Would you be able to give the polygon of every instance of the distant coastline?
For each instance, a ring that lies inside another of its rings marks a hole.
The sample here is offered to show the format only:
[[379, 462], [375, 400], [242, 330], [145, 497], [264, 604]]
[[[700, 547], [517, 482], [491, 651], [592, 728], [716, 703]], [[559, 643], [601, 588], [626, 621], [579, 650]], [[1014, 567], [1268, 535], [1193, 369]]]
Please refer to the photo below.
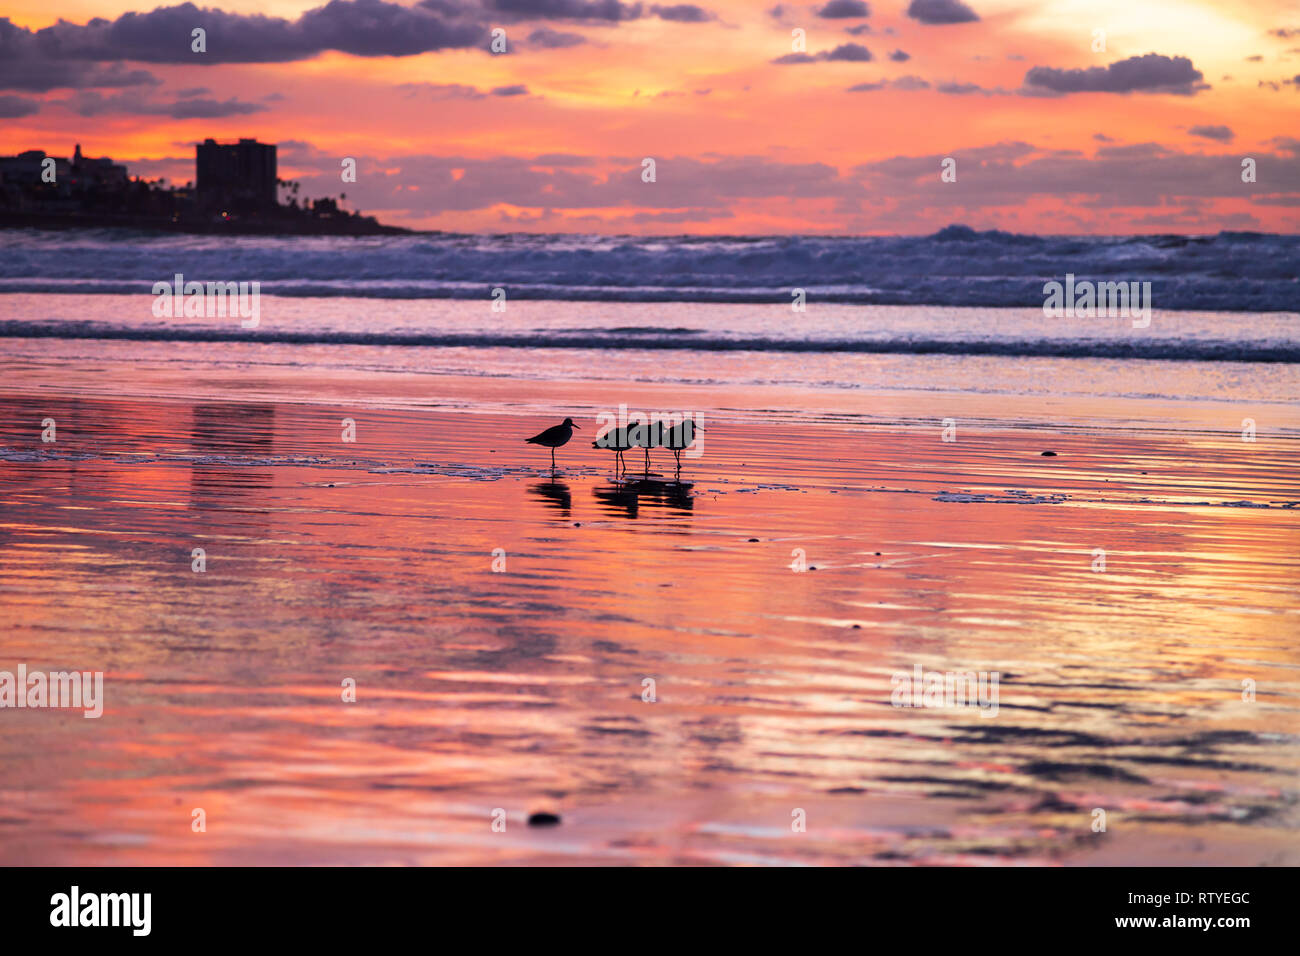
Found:
[[332, 219], [306, 217], [273, 219], [237, 219], [218, 221], [112, 214], [25, 212], [0, 211], [0, 229], [31, 228], [46, 230], [62, 230], [116, 228], [134, 230], [192, 234], [286, 236], [359, 236], [416, 234], [417, 230], [381, 224], [372, 217], [343, 217]]
[[0, 228], [75, 229], [116, 228], [150, 231], [226, 235], [400, 235], [412, 230], [384, 225], [373, 218], [340, 206], [346, 195], [299, 200], [300, 183], [278, 178], [277, 146], [246, 138], [223, 145], [210, 138], [195, 146], [195, 179], [182, 186], [167, 186], [164, 180], [150, 181], [129, 175], [127, 166], [110, 158], [84, 156], [79, 142], [70, 158], [47, 155], [43, 149], [30, 149], [13, 156], [0, 156]]

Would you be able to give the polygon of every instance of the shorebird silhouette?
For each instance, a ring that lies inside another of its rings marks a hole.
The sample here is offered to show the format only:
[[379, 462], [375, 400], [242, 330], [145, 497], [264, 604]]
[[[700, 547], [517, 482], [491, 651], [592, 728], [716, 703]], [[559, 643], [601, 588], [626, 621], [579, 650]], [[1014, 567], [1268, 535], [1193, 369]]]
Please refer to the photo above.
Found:
[[681, 424], [663, 431], [663, 445], [673, 453], [676, 461], [676, 477], [680, 479], [681, 463], [681, 453], [694, 443], [696, 431], [702, 432], [703, 428], [690, 418], [686, 418]]
[[649, 478], [650, 460], [650, 449], [663, 445], [663, 437], [665, 430], [665, 423], [658, 421], [644, 421], [628, 427], [628, 440], [633, 447], [642, 447], [644, 451], [644, 475]]
[[621, 428], [613, 428], [603, 434], [591, 444], [593, 448], [601, 448], [614, 451], [616, 458], [616, 479], [619, 473], [619, 465], [626, 471], [626, 464], [623, 458], [623, 453], [636, 446], [629, 436], [629, 428], [625, 426]]
[[578, 427], [571, 418], [567, 418], [559, 425], [553, 426], [534, 436], [524, 441], [551, 448], [552, 470], [556, 467], [554, 452], [555, 448], [563, 446], [570, 441], [573, 429]]

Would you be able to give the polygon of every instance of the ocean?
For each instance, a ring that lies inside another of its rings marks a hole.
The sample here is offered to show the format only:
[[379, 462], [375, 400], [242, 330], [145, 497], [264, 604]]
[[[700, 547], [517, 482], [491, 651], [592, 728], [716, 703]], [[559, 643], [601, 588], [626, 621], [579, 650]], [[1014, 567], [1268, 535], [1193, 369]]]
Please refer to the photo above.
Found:
[[[9, 353], [128, 362], [186, 362], [199, 355], [223, 362], [414, 375], [462, 375], [717, 386], [750, 390], [738, 414], [766, 410], [765, 389], [798, 389], [808, 394], [785, 412], [909, 422], [945, 411], [926, 398], [957, 393], [975, 398], [980, 420], [1040, 418], [1032, 399], [1058, 397], [1139, 403], [1118, 414], [1073, 409], [1058, 422], [1238, 428], [1251, 409], [1234, 418], [1234, 406], [1258, 406], [1281, 429], [1295, 427], [1289, 407], [1300, 401], [1300, 279], [1300, 237], [1231, 233], [1202, 237], [1063, 238], [1022, 236], [952, 227], [926, 238], [773, 237], [746, 239], [423, 235], [356, 239], [166, 236], [107, 231], [71, 234], [13, 230], [0, 236], [0, 331]], [[192, 282], [260, 282], [260, 321], [254, 330], [229, 317], [158, 318], [149, 290], [179, 273]], [[1043, 286], [1069, 274], [1082, 280], [1151, 282], [1152, 310], [1145, 323], [1126, 316], [1046, 317]], [[880, 410], [861, 401], [872, 392], [903, 397]], [[802, 310], [794, 311], [793, 289], [804, 290]]]
[[804, 289], [811, 300], [827, 303], [1015, 307], [1041, 307], [1044, 283], [1070, 274], [1094, 280], [1151, 280], [1155, 305], [1160, 309], [1246, 312], [1294, 311], [1300, 303], [1300, 236], [1226, 232], [1211, 236], [1039, 237], [951, 226], [929, 237], [837, 237], [663, 238], [511, 234], [490, 236], [439, 234], [375, 237], [216, 237], [95, 230], [63, 233], [13, 229], [0, 235], [0, 291], [129, 293], [179, 272], [204, 280], [257, 279], [264, 293], [285, 296], [409, 299], [487, 299], [490, 288], [505, 287], [509, 298], [572, 301], [790, 303], [793, 289]]

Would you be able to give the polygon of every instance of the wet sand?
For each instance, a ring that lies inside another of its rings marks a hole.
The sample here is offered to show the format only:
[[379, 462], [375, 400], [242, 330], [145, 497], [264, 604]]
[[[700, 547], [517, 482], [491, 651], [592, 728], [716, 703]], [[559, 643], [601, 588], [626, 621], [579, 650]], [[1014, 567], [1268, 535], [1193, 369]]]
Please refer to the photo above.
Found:
[[[559, 418], [243, 401], [113, 400], [50, 391], [0, 395], [0, 582], [6, 626], [0, 668], [104, 670], [105, 716], [94, 721], [64, 710], [3, 710], [0, 859], [3, 864], [538, 863], [735, 864], [1300, 864], [1296, 809], [1300, 506], [1293, 442], [1086, 430], [964, 429], [948, 444], [937, 429], [707, 421], [705, 452], [672, 483], [671, 455], [656, 451], [652, 482], [613, 482], [613, 455], [590, 448], [591, 418], [550, 477], [546, 451], [521, 442]], [[891, 706], [891, 675], [915, 669], [1001, 673], [998, 712]], [[561, 814], [559, 827], [529, 828], [525, 818], [538, 809]], [[56, 418], [58, 442], [41, 444], [39, 422]], [[357, 442], [341, 442], [342, 418], [356, 420]], [[356, 703], [341, 700], [344, 679], [356, 680]], [[192, 571], [192, 549], [205, 549], [206, 571]], [[194, 808], [205, 810], [206, 833], [191, 830]], [[1255, 680], [1256, 701], [1242, 700], [1242, 680]]]

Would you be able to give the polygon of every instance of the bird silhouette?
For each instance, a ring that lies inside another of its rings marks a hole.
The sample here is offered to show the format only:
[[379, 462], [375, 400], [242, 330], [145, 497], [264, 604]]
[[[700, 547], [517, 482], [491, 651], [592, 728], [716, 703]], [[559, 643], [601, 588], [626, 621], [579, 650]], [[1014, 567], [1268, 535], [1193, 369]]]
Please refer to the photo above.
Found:
[[703, 428], [690, 418], [686, 418], [681, 424], [664, 430], [662, 435], [664, 447], [668, 448], [674, 455], [676, 463], [676, 476], [680, 479], [681, 463], [681, 453], [694, 443], [696, 432], [703, 432]]
[[629, 428], [625, 426], [621, 428], [611, 428], [592, 443], [592, 447], [611, 450], [615, 452], [616, 460], [616, 479], [619, 473], [619, 466], [626, 470], [626, 464], [623, 458], [623, 453], [636, 446], [629, 434]]
[[537, 435], [524, 440], [528, 443], [538, 444], [551, 449], [552, 469], [556, 467], [554, 452], [555, 448], [563, 446], [570, 441], [573, 429], [578, 427], [571, 418], [567, 417], [562, 423], [547, 429]]

